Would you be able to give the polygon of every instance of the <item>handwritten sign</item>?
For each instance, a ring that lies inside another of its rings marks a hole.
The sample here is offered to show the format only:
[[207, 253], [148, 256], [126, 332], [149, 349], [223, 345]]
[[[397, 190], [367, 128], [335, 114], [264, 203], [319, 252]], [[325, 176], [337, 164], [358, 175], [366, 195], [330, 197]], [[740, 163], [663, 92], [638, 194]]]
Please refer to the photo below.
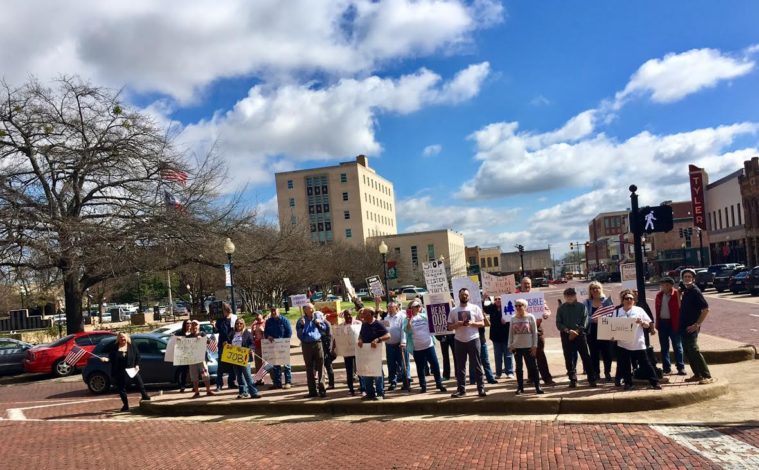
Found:
[[526, 313], [532, 314], [537, 319], [541, 319], [545, 312], [545, 300], [543, 292], [532, 292], [528, 293], [523, 293], [502, 295], [501, 297], [502, 313], [509, 322], [513, 317], [516, 311], [514, 302], [518, 299], [523, 299], [527, 301], [528, 305]]
[[485, 294], [495, 296], [500, 296], [504, 294], [510, 294], [516, 292], [516, 286], [515, 277], [513, 274], [506, 276], [496, 276], [483, 271], [481, 274], [482, 278], [482, 289]]
[[207, 339], [204, 337], [189, 338], [183, 337], [176, 337], [175, 341], [173, 357], [173, 365], [177, 366], [182, 365], [202, 364], [205, 360], [207, 348]]
[[351, 281], [348, 277], [344, 277], [343, 279], [343, 283], [345, 287], [346, 291], [350, 296], [350, 298], [352, 298], [356, 297], [356, 293], [355, 289], [352, 285]]
[[635, 341], [636, 329], [640, 327], [636, 322], [636, 318], [614, 317], [601, 317], [598, 321], [598, 334], [597, 338], [600, 340], [613, 340], [630, 343]]
[[478, 305], [482, 305], [482, 300], [480, 292], [479, 285], [471, 279], [467, 277], [462, 276], [452, 278], [453, 292], [455, 298], [458, 299], [458, 293], [460, 289], [464, 288], [468, 289], [470, 294], [469, 303]]
[[224, 348], [222, 353], [221, 362], [223, 362], [239, 366], [246, 366], [248, 362], [250, 353], [250, 349], [248, 348], [232, 345], [227, 344]]
[[277, 338], [272, 341], [264, 340], [261, 342], [263, 359], [270, 364], [275, 365], [290, 365], [290, 338]]
[[622, 286], [623, 289], [637, 289], [637, 278], [636, 274], [635, 263], [626, 263], [624, 264], [620, 264], [620, 271]]
[[356, 355], [356, 345], [359, 335], [361, 324], [359, 323], [349, 325], [343, 324], [333, 327], [333, 337], [335, 341], [335, 346], [336, 354], [345, 357], [351, 357]]
[[447, 328], [448, 315], [450, 311], [450, 304], [446, 302], [441, 304], [431, 304], [427, 305], [427, 316], [430, 333], [437, 335], [449, 334], [453, 334], [453, 331], [448, 331]]
[[306, 306], [309, 302], [309, 300], [306, 294], [297, 294], [295, 295], [291, 295], [290, 298], [290, 302], [292, 306], [297, 307], [301, 307]]
[[372, 295], [375, 296], [384, 296], [385, 292], [382, 282], [379, 276], [375, 275], [366, 278], [366, 282]]
[[356, 345], [356, 362], [357, 374], [362, 377], [379, 377], [383, 375], [382, 366], [383, 351], [385, 348], [379, 345], [373, 349], [370, 344], [364, 344], [360, 348]]
[[434, 261], [422, 263], [426, 286], [429, 293], [445, 293], [449, 292], [449, 287], [444, 264], [443, 262], [436, 260], [432, 260]]

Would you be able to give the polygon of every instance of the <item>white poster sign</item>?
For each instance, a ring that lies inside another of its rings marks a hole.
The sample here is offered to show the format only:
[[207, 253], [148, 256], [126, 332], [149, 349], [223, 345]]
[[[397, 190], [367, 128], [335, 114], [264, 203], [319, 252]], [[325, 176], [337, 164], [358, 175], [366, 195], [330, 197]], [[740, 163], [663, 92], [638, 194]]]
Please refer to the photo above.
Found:
[[434, 260], [430, 262], [424, 262], [422, 265], [427, 289], [429, 293], [449, 293], [449, 287], [444, 262]]
[[505, 276], [496, 276], [483, 271], [481, 272], [482, 284], [482, 289], [485, 295], [495, 296], [499, 296], [516, 292], [516, 286], [515, 277], [513, 274]]
[[545, 311], [545, 300], [543, 292], [532, 292], [528, 293], [522, 293], [502, 295], [501, 297], [502, 313], [509, 321], [514, 315], [516, 311], [514, 303], [517, 299], [522, 299], [526, 300], [528, 304], [527, 313], [532, 314], [536, 320], [543, 318]]
[[637, 289], [637, 281], [635, 263], [627, 263], [623, 264], [620, 264], [620, 270], [622, 286], [623, 289]]
[[173, 360], [173, 365], [177, 366], [182, 365], [188, 365], [204, 363], [207, 349], [207, 337], [201, 337], [192, 338], [182, 337], [176, 337], [175, 342]]
[[335, 343], [335, 348], [336, 354], [345, 357], [356, 356], [356, 344], [358, 340], [361, 324], [357, 323], [352, 325], [341, 324], [333, 327], [333, 336]]
[[464, 288], [468, 289], [470, 294], [469, 303], [475, 304], [481, 306], [482, 304], [482, 300], [478, 284], [468, 277], [462, 276], [452, 278], [453, 294], [455, 299], [455, 303], [458, 304], [458, 293], [460, 289]]
[[633, 342], [635, 339], [636, 329], [640, 327], [636, 322], [636, 318], [614, 317], [601, 317], [598, 321], [598, 340], [613, 340], [625, 342]]
[[176, 336], [173, 335], [168, 338], [167, 345], [164, 357], [164, 361], [173, 363], [174, 359], [174, 351], [176, 340]]
[[309, 300], [306, 294], [298, 294], [290, 296], [291, 304], [294, 307], [301, 307], [306, 306], [309, 302]]
[[261, 355], [263, 359], [270, 364], [275, 365], [289, 365], [291, 356], [290, 353], [290, 338], [276, 338], [271, 341], [265, 339], [261, 341], [262, 350]]
[[379, 276], [377, 275], [366, 278], [366, 282], [368, 287], [370, 291], [373, 296], [384, 296], [385, 292], [384, 293], [384, 288], [381, 280]]
[[344, 277], [343, 279], [343, 283], [345, 287], [347, 293], [349, 294], [350, 298], [352, 298], [356, 297], [356, 293], [355, 289], [352, 285], [351, 281], [348, 277]]
[[373, 349], [370, 344], [364, 344], [360, 348], [356, 345], [356, 364], [357, 374], [362, 377], [379, 377], [383, 375], [382, 365], [383, 367], [383, 351], [385, 348], [379, 345]]

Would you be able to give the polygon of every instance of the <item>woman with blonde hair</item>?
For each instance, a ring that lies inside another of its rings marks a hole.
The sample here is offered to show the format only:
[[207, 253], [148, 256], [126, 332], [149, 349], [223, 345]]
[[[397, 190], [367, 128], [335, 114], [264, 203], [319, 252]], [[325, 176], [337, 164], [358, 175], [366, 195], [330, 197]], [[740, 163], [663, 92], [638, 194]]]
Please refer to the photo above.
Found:
[[131, 339], [127, 333], [120, 332], [114, 342], [108, 350], [108, 357], [101, 357], [100, 360], [111, 364], [111, 377], [118, 390], [119, 395], [123, 403], [122, 412], [129, 411], [129, 405], [126, 388], [133, 380], [137, 385], [143, 400], [150, 400], [139, 372], [140, 356], [138, 349], [132, 345]]
[[586, 311], [588, 312], [588, 324], [586, 328], [588, 332], [587, 338], [590, 351], [590, 359], [592, 370], [587, 372], [593, 374], [596, 381], [601, 382], [599, 360], [603, 360], [605, 382], [609, 383], [613, 381], [611, 374], [613, 342], [605, 340], [597, 340], [598, 326], [598, 319], [601, 316], [612, 316], [613, 310], [609, 307], [613, 307], [613, 302], [611, 298], [604, 295], [603, 287], [598, 281], [594, 281], [589, 284], [588, 290], [589, 295], [585, 302]]

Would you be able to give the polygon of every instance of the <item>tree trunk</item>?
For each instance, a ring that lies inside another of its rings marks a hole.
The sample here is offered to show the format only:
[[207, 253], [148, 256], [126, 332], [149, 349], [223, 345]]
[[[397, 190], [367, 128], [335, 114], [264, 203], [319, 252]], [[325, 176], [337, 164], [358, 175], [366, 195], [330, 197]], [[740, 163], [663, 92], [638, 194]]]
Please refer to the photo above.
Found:
[[64, 270], [63, 275], [64, 293], [65, 301], [66, 317], [67, 333], [70, 334], [84, 331], [84, 324], [81, 306], [82, 300], [82, 295], [76, 270]]

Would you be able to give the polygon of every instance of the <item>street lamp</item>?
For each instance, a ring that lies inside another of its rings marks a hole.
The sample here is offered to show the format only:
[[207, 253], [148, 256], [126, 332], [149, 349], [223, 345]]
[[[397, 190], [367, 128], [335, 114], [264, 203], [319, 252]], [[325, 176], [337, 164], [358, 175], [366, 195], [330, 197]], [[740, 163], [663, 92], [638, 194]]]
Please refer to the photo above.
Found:
[[190, 304], [191, 308], [191, 310], [194, 305], [193, 302], [193, 298], [190, 284], [186, 284], [186, 286], [190, 300]]
[[386, 294], [388, 304], [390, 301], [390, 297], [388, 285], [387, 259], [388, 247], [383, 239], [378, 247], [378, 250], [382, 257], [384, 277], [384, 281]]
[[232, 256], [235, 251], [235, 246], [230, 238], [226, 238], [224, 245], [224, 251], [227, 255], [228, 259], [230, 274], [230, 289], [231, 307], [232, 311], [235, 315], [237, 314], [236, 305], [234, 294], [234, 286], [233, 267]]

